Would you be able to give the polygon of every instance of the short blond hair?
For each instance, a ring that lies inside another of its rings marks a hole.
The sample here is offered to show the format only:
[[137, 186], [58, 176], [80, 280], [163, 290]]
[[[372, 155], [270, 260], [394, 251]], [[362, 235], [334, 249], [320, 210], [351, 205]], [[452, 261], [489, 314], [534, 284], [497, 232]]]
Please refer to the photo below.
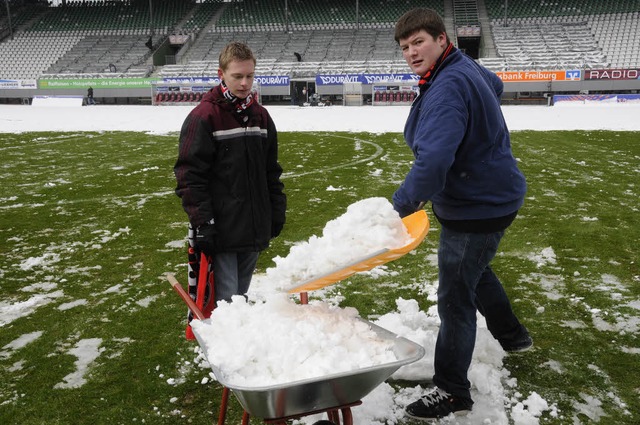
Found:
[[224, 47], [221, 52], [219, 56], [219, 68], [225, 71], [230, 63], [233, 61], [239, 61], [252, 60], [255, 66], [256, 62], [256, 59], [252, 51], [245, 43], [239, 42], [231, 42]]

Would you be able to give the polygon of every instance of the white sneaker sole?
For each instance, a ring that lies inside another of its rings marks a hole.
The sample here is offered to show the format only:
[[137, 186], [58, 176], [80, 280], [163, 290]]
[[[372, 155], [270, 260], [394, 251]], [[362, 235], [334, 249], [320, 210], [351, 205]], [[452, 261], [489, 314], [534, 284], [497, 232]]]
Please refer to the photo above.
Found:
[[507, 354], [512, 353], [521, 353], [529, 351], [533, 348], [533, 342], [532, 344], [526, 347], [518, 349], [512, 350], [508, 350], [510, 351], [505, 350]]
[[[415, 416], [408, 413], [405, 415], [413, 420], [415, 420], [425, 422], [429, 422], [436, 421], [438, 420], [447, 418], [449, 416], [434, 418], [427, 418]], [[459, 411], [453, 412], [451, 413], [455, 416], [465, 416], [472, 411], [470, 410], [461, 410]]]

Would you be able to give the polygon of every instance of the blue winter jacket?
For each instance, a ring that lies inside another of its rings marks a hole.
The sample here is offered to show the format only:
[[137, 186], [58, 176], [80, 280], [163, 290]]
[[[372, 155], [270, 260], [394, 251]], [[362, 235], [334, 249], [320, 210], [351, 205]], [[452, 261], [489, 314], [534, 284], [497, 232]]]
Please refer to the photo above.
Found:
[[405, 141], [414, 153], [415, 160], [403, 183], [392, 197], [397, 210], [415, 210], [421, 201], [431, 201], [436, 215], [447, 220], [473, 220], [503, 217], [515, 212], [522, 206], [526, 189], [526, 182], [512, 154], [508, 129], [501, 111], [499, 99], [503, 90], [503, 82], [493, 73], [480, 65], [457, 49], [445, 59], [412, 105], [404, 130]]

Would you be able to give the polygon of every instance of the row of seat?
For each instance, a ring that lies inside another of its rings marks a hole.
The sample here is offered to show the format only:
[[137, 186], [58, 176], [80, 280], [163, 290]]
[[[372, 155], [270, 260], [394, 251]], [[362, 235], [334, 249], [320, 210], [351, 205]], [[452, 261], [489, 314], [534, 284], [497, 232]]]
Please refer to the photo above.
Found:
[[57, 73], [108, 72], [111, 68], [112, 72], [125, 71], [133, 66], [144, 62], [150, 53], [145, 44], [147, 36], [108, 35], [104, 36], [88, 36], [81, 40], [63, 56], [48, 68], [47, 73]]
[[230, 41], [235, 40], [243, 41], [250, 45], [259, 58], [272, 59], [282, 62], [297, 60], [297, 54], [300, 62], [314, 62], [348, 60], [366, 61], [370, 60], [381, 59], [392, 61], [402, 59], [401, 53], [398, 48], [393, 37], [393, 29], [384, 29], [339, 30], [325, 31], [318, 30], [306, 31], [297, 31], [292, 33], [276, 32], [245, 32], [241, 31], [225, 33], [211, 32], [203, 34], [195, 41], [183, 58], [184, 62], [206, 61], [217, 64], [217, 57], [221, 48]]
[[410, 104], [414, 100], [416, 96], [416, 92], [412, 90], [383, 90], [385, 91], [375, 90], [373, 97], [373, 104]]
[[519, 68], [525, 66], [536, 68], [547, 68], [551, 66], [560, 66], [564, 68], [580, 68], [605, 65], [608, 63], [605, 56], [592, 36], [586, 22], [567, 24], [536, 24], [507, 27], [495, 24], [492, 29], [496, 48], [498, 55], [506, 59], [502, 66]]
[[150, 13], [148, 2], [137, 2], [133, 5], [126, 2], [111, 2], [98, 6], [85, 2], [67, 2], [66, 7], [51, 7], [44, 9], [42, 14], [38, 16], [29, 31], [63, 31], [89, 29], [147, 29], [151, 27], [151, 23], [158, 28], [164, 27], [173, 28], [193, 6], [190, 2], [178, 1], [154, 2], [153, 14]]
[[395, 22], [399, 16], [407, 10], [414, 7], [430, 7], [443, 14], [443, 1], [435, 0], [411, 0], [397, 1], [359, 0], [357, 11], [355, 3], [346, 3], [342, 0], [325, 0], [321, 2], [289, 2], [285, 11], [285, 3], [280, 0], [263, 0], [259, 1], [228, 2], [216, 24], [219, 27], [244, 25], [251, 27], [272, 23], [304, 25], [327, 24], [353, 24], [358, 22], [364, 24], [371, 24]]
[[199, 103], [202, 99], [205, 93], [201, 92], [181, 92], [172, 91], [168, 92], [157, 93], [154, 97], [154, 104], [159, 105], [170, 103]]
[[477, 26], [479, 23], [479, 18], [477, 1], [473, 0], [455, 0], [454, 3], [454, 19], [457, 26]]
[[[58, 32], [50, 33], [29, 34], [23, 33], [16, 34], [13, 39], [6, 40], [0, 43], [0, 55], [3, 59], [0, 62], [0, 78], [32, 79], [37, 78], [38, 75], [46, 71], [48, 67], [62, 56], [82, 39], [82, 36], [78, 35], [73, 36], [67, 35], [60, 37]], [[34, 66], [28, 67], [22, 66], [26, 64], [31, 64]]]
[[574, 0], [552, 1], [510, 0], [508, 2], [501, 0], [484, 0], [490, 19], [500, 19], [507, 15], [512, 18], [534, 17], [538, 18], [543, 17], [578, 16], [632, 12], [638, 12], [638, 4], [637, 0]]
[[224, 3], [220, 2], [201, 2], [194, 7], [190, 13], [190, 15], [181, 21], [176, 29], [177, 32], [190, 33], [195, 33], [199, 32], [207, 27], [207, 25], [218, 12], [224, 7]]
[[[52, 32], [19, 33], [11, 40], [0, 43], [0, 55], [3, 59], [0, 63], [0, 76], [6, 78], [17, 78], [26, 79], [37, 78], [41, 73], [58, 74], [99, 73], [112, 71], [123, 72], [139, 64], [144, 64], [151, 51], [145, 46], [147, 36], [133, 35], [135, 36], [121, 35], [83, 36], [77, 33], [69, 34], [64, 34], [59, 31]], [[144, 74], [149, 75], [148, 69]], [[32, 66], [23, 66], [30, 63]]]

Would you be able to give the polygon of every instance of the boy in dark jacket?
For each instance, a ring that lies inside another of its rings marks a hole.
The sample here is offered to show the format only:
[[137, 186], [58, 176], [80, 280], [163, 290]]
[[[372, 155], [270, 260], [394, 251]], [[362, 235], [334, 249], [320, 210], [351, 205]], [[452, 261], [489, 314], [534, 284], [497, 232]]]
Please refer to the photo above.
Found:
[[286, 198], [280, 178], [282, 169], [278, 161], [277, 131], [268, 111], [256, 101], [257, 94], [252, 91], [256, 60], [250, 48], [243, 43], [231, 42], [220, 53], [218, 75], [222, 82], [206, 94], [200, 104], [193, 109], [184, 121], [180, 136], [178, 158], [174, 168], [177, 184], [176, 193], [182, 200], [183, 207], [195, 232], [195, 246], [213, 261], [215, 301], [230, 300], [233, 295], [244, 295], [248, 290], [260, 251], [267, 248], [271, 239], [279, 235], [285, 222]]
[[476, 337], [476, 310], [485, 316], [489, 330], [506, 351], [522, 351], [532, 347], [532, 341], [526, 329], [513, 313], [508, 297], [490, 265], [506, 228], [511, 224], [524, 200], [526, 182], [512, 154], [509, 133], [500, 106], [503, 83], [497, 76], [455, 48], [448, 38], [442, 18], [433, 10], [420, 8], [408, 12], [396, 22], [395, 37], [410, 68], [421, 77], [419, 83], [420, 93], [412, 105], [404, 130], [404, 137], [416, 158], [403, 183], [393, 195], [394, 208], [403, 217], [417, 210], [425, 201], [431, 201], [433, 211], [441, 226], [438, 254], [439, 281], [438, 294], [438, 311], [441, 323], [435, 349], [433, 390], [407, 407], [407, 415], [419, 419], [434, 419], [470, 411], [473, 405], [467, 373], [470, 365]]

